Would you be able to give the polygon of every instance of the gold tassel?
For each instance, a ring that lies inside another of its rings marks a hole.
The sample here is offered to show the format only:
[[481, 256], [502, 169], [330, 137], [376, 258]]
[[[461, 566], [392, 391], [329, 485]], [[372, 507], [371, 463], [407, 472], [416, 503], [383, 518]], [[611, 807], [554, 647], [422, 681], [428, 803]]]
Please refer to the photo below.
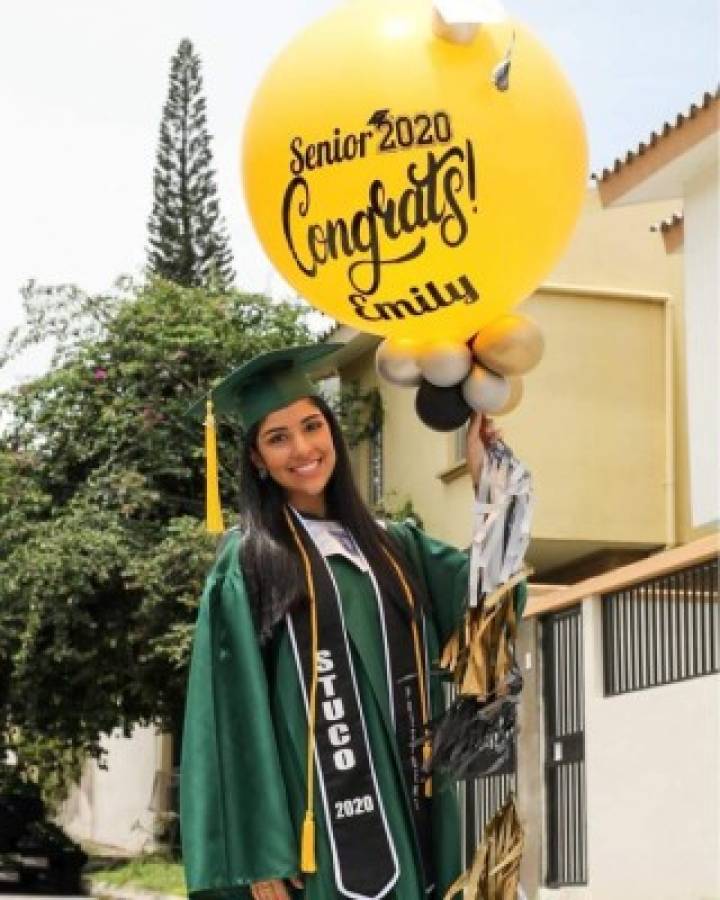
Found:
[[209, 398], [207, 402], [205, 425], [206, 486], [206, 523], [207, 531], [212, 534], [221, 534], [225, 531], [220, 500], [218, 473], [218, 463], [216, 430], [212, 402]]
[[308, 809], [303, 823], [301, 843], [301, 872], [305, 874], [311, 874], [317, 872], [315, 853], [315, 826], [313, 814]]

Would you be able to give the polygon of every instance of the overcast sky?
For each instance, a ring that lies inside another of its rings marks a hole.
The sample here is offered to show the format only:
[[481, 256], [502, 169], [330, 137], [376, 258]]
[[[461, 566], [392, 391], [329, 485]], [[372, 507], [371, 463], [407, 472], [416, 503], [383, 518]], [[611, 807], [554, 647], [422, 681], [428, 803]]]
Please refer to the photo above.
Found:
[[[90, 291], [107, 289], [121, 273], [140, 274], [145, 261], [146, 224], [151, 205], [152, 176], [159, 121], [167, 89], [170, 58], [182, 37], [190, 37], [201, 57], [222, 210], [230, 232], [240, 287], [278, 292], [283, 289], [254, 238], [245, 210], [239, 180], [239, 142], [245, 111], [268, 63], [302, 26], [343, 0], [266, 0], [262, 3], [214, 0], [5, 0], [0, 38], [0, 249], [0, 341], [21, 316], [18, 288], [30, 276], [46, 283], [73, 282]], [[592, 169], [601, 169], [714, 87], [718, 79], [718, 17], [716, 0], [589, 0], [506, 0], [507, 11], [528, 23], [556, 55], [578, 93], [588, 126]], [[40, 361], [30, 359], [0, 376], [0, 387], [36, 369]]]

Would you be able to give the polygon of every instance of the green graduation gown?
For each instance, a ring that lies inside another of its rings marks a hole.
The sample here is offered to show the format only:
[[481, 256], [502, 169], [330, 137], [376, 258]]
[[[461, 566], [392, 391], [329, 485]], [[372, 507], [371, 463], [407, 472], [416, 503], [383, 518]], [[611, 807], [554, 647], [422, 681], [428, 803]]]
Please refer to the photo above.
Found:
[[[307, 720], [287, 629], [282, 626], [267, 649], [258, 647], [239, 560], [239, 534], [231, 534], [209, 575], [200, 608], [193, 648], [183, 740], [181, 787], [181, 822], [184, 861], [189, 892], [210, 898], [250, 898], [249, 885], [257, 881], [295, 877], [299, 871], [299, 839], [305, 808]], [[400, 878], [388, 896], [392, 900], [425, 900], [418, 873], [421, 867], [409, 801], [401, 771], [390, 715], [380, 625], [371, 579], [342, 556], [327, 558], [338, 586], [379, 786], [399, 860]], [[433, 610], [427, 631], [431, 662], [459, 623], [467, 590], [468, 555], [429, 538], [411, 524], [390, 526], [420, 578], [424, 580]], [[446, 889], [459, 873], [459, 829], [454, 788], [434, 783], [432, 815], [436, 884], [433, 900], [441, 900]], [[307, 900], [338, 900], [321, 800], [315, 789], [317, 874], [304, 876], [304, 889], [294, 894]], [[433, 677], [431, 685], [433, 716], [442, 709], [442, 685]]]

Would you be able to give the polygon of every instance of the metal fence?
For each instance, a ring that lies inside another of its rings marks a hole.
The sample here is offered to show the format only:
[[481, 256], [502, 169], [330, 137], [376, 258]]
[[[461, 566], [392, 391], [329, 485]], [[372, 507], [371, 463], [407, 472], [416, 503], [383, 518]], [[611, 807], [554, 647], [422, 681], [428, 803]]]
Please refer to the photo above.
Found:
[[517, 778], [515, 772], [503, 774], [497, 774], [468, 781], [458, 786], [458, 792], [461, 822], [462, 846], [462, 865], [464, 870], [470, 866], [477, 846], [481, 843], [486, 825], [511, 793], [517, 795]]
[[546, 788], [548, 827], [546, 883], [551, 886], [587, 884], [586, 800], [584, 746], [584, 677], [582, 620], [581, 607], [575, 606], [543, 618], [543, 654], [546, 748]]
[[720, 672], [720, 604], [718, 596], [718, 565], [715, 559], [629, 587], [625, 590], [602, 596], [602, 629], [605, 696], [611, 696]]

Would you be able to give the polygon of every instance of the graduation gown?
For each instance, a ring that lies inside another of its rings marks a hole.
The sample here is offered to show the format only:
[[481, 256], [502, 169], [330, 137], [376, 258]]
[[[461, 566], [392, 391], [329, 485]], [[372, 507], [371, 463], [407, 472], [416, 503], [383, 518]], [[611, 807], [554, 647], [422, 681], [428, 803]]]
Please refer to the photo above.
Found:
[[[181, 786], [181, 825], [184, 861], [189, 893], [209, 898], [250, 898], [249, 884], [259, 881], [290, 878], [299, 874], [299, 840], [305, 808], [307, 720], [288, 632], [282, 624], [268, 647], [261, 649], [257, 642], [239, 559], [239, 534], [231, 533], [208, 577], [199, 612], [192, 655], [183, 739]], [[379, 618], [371, 578], [342, 556], [332, 556], [327, 559], [338, 586], [358, 682], [358, 688], [379, 785], [399, 861], [400, 878], [387, 896], [392, 900], [425, 900], [420, 876], [421, 862], [391, 721]], [[468, 555], [428, 537], [411, 524], [388, 526], [404, 548], [406, 557], [426, 586], [432, 609], [427, 629], [429, 659], [436, 661], [441, 647], [460, 622], [467, 591]], [[460, 841], [455, 789], [435, 778], [432, 804], [433, 840], [436, 886], [430, 900], [441, 900], [448, 885], [459, 875]], [[339, 900], [321, 801], [316, 788], [315, 806], [317, 874], [304, 876], [304, 887], [294, 895], [305, 900]], [[442, 710], [442, 684], [431, 676], [432, 715]]]

